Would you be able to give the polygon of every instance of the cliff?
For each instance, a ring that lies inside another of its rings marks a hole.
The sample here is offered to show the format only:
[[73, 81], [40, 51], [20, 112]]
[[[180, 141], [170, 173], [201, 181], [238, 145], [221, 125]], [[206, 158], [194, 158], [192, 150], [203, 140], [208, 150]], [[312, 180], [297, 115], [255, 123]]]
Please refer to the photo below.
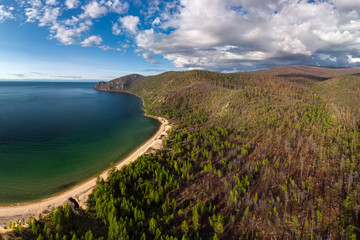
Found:
[[145, 77], [141, 75], [137, 74], [133, 74], [125, 76], [118, 78], [117, 78], [108, 82], [106, 82], [102, 81], [96, 84], [93, 88], [102, 91], [121, 91], [129, 88], [140, 83]]

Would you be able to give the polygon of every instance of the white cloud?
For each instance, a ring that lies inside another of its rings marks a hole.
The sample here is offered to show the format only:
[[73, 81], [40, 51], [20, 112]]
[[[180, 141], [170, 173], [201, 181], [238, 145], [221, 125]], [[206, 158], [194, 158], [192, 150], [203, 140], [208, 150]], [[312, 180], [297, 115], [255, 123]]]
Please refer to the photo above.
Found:
[[332, 55], [326, 54], [318, 54], [318, 57], [324, 61], [329, 61], [336, 62], [337, 60], [337, 58], [335, 57], [330, 56]]
[[[44, 5], [41, 0], [27, 0], [27, 2], [22, 3], [24, 7], [27, 18], [26, 22], [38, 22], [39, 27], [48, 27], [50, 32], [50, 39], [57, 39], [61, 43], [65, 45], [69, 45], [79, 43], [83, 34], [84, 33], [90, 30], [90, 26], [92, 26], [92, 22], [89, 17], [94, 16], [96, 9], [89, 6], [85, 6], [84, 14], [87, 13], [90, 15], [86, 18], [80, 18], [80, 16], [71, 16], [66, 19], [61, 18], [63, 12], [60, 6], [56, 7], [52, 6], [54, 4], [59, 4], [59, 1], [55, 0], [46, 0]], [[79, 7], [76, 6], [81, 2], [77, 0], [68, 0], [65, 2], [63, 1], [64, 6], [67, 8]]]
[[80, 1], [78, 0], [66, 0], [65, 5], [66, 5], [68, 9], [73, 9], [78, 7], [80, 3]]
[[115, 50], [113, 48], [107, 45], [101, 45], [103, 46], [99, 46], [99, 48], [105, 51], [111, 50]]
[[[36, 23], [41, 27], [48, 27], [50, 34], [50, 39], [56, 39], [61, 43], [65, 45], [80, 44], [83, 46], [99, 45], [102, 41], [101, 36], [92, 36], [83, 40], [83, 34], [90, 31], [90, 28], [93, 24], [92, 19], [100, 18], [111, 12], [118, 13], [125, 13], [129, 7], [129, 3], [121, 0], [88, 0], [81, 6], [82, 1], [78, 0], [16, 0], [20, 6], [25, 10], [26, 22], [32, 22]], [[7, 18], [12, 18], [11, 11], [15, 9], [0, 5], [0, 22]], [[114, 34], [120, 34], [121, 30], [120, 23], [116, 23], [113, 28]], [[79, 8], [80, 6], [82, 13], [79, 13], [74, 11], [68, 12], [67, 9]], [[74, 15], [67, 16], [64, 18], [63, 12], [74, 13]], [[111, 49], [106, 45], [104, 45], [99, 47], [105, 50]]]
[[[127, 38], [126, 43], [139, 49], [138, 55], [150, 62], [155, 63], [155, 55], [161, 55], [174, 63], [176, 67], [197, 68], [224, 71], [253, 67], [264, 67], [280, 64], [358, 64], [360, 56], [360, 4], [354, 0], [315, 0], [311, 2], [307, 0], [185, 0], [167, 1], [153, 0], [143, 1], [111, 0], [16, 0], [24, 10], [27, 22], [35, 22], [40, 26], [50, 28], [50, 38], [56, 39], [63, 44], [80, 44], [84, 46], [94, 45], [105, 50], [110, 50], [109, 43], [102, 43], [102, 36], [92, 36], [91, 29], [94, 20], [107, 15], [112, 16], [122, 15], [116, 22], [112, 22], [108, 18], [104, 18], [112, 29], [114, 35], [124, 34]], [[12, 8], [0, 5], [0, 22], [13, 17]], [[132, 3], [136, 8], [140, 8], [141, 22], [139, 16], [125, 15], [129, 8]], [[84, 40], [84, 33], [91, 37]], [[66, 11], [77, 7], [78, 11]]]
[[28, 0], [27, 3], [31, 5], [33, 6], [31, 7], [41, 7], [42, 5], [42, 4], [41, 0]]
[[57, 5], [58, 4], [57, 0], [46, 0], [46, 4], [49, 5]]
[[106, 3], [106, 4], [109, 8], [110, 11], [113, 12], [120, 14], [124, 13], [128, 10], [129, 6], [128, 2], [124, 2], [119, 0], [108, 0]]
[[80, 19], [78, 17], [72, 16], [71, 19], [68, 19], [64, 20], [65, 25], [72, 26], [76, 25], [79, 21]]
[[342, 11], [359, 11], [360, 9], [360, 5], [358, 1], [356, 0], [330, 0], [329, 2], [333, 3], [336, 7], [337, 8]]
[[327, 42], [333, 44], [344, 44], [348, 42], [352, 42], [354, 37], [353, 34], [348, 31], [338, 31], [340, 30], [334, 31], [327, 31], [317, 30], [313, 30], [313, 33], [325, 42]]
[[50, 26], [55, 23], [56, 23], [57, 19], [61, 14], [60, 8], [56, 7], [50, 6], [51, 5], [57, 4], [57, 2], [52, 0], [47, 0], [45, 5], [43, 5], [41, 1], [37, 0], [29, 0], [28, 4], [29, 8], [25, 8], [25, 14], [27, 17], [27, 22], [32, 22], [39, 21], [39, 26]]
[[118, 23], [114, 23], [112, 27], [112, 33], [115, 35], [120, 35], [121, 33], [121, 29]]
[[24, 9], [25, 10], [25, 14], [27, 17], [27, 22], [33, 22], [38, 19], [38, 18], [41, 13], [42, 9], [41, 7], [43, 6], [41, 1], [39, 0], [30, 0], [28, 1], [29, 7]]
[[89, 37], [82, 42], [81, 41], [82, 46], [87, 47], [89, 47], [95, 44], [96, 45], [102, 44], [100, 43], [103, 41], [101, 37], [99, 36], [91, 36]]
[[[82, 18], [84, 18], [88, 17], [93, 18], [97, 18], [104, 15], [108, 12], [108, 9], [97, 1], [95, 0], [93, 0], [88, 4], [82, 7], [82, 8], [84, 11], [84, 13], [79, 16]], [[103, 0], [102, 1], [103, 3]]]
[[89, 30], [92, 23], [91, 21], [81, 22], [78, 26], [73, 26], [70, 28], [65, 26], [58, 23], [54, 24], [50, 29], [51, 33], [51, 38], [55, 38], [65, 45], [70, 45], [75, 43], [76, 39], [81, 37], [82, 33], [83, 33]]
[[130, 47], [130, 45], [126, 44], [122, 44], [122, 47], [126, 49]]
[[346, 56], [348, 57], [348, 62], [351, 63], [359, 63], [360, 62], [360, 58], [354, 58], [354, 57], [350, 55]]
[[40, 18], [40, 16], [38, 16], [39, 23], [39, 26], [45, 26], [55, 24], [60, 14], [60, 8], [56, 8], [46, 7], [43, 10], [43, 14]]
[[0, 5], [0, 23], [4, 22], [6, 19], [10, 19], [14, 17], [13, 16], [11, 12], [14, 9], [12, 8], [13, 9], [10, 8], [6, 9], [4, 5]]
[[159, 25], [161, 22], [159, 17], [157, 17], [153, 20], [152, 25], [154, 26]]
[[145, 14], [147, 18], [151, 18], [153, 16], [158, 12], [160, 11], [160, 7], [159, 6], [161, 2], [159, 1], [161, 0], [149, 0], [148, 2], [147, 0], [148, 6], [147, 5], [145, 9], [146, 9], [146, 14]]
[[138, 46], [143, 49], [161, 55], [170, 60], [178, 67], [198, 67], [217, 70], [240, 69], [244, 67], [255, 66], [260, 67], [279, 64], [312, 64], [316, 56], [321, 53], [331, 56], [327, 58], [317, 57], [316, 58], [333, 65], [336, 58], [336, 64], [346, 64], [347, 55], [360, 56], [360, 5], [357, 1], [347, 0], [316, 1], [312, 4], [304, 0], [231, 0], [227, 1], [219, 0], [180, 0], [180, 4], [167, 5], [173, 9], [165, 11], [158, 19], [153, 21], [152, 28], [144, 30], [138, 33], [135, 40]]
[[142, 55], [143, 58], [146, 59], [147, 62], [153, 64], [158, 64], [160, 63], [156, 60], [155, 59], [155, 54], [154, 54], [151, 52], [143, 52]]
[[119, 18], [119, 22], [121, 22], [123, 28], [129, 32], [133, 34], [134, 34], [138, 31], [138, 27], [137, 26], [140, 20], [139, 17], [130, 15], [128, 16], [124, 16], [126, 17]]

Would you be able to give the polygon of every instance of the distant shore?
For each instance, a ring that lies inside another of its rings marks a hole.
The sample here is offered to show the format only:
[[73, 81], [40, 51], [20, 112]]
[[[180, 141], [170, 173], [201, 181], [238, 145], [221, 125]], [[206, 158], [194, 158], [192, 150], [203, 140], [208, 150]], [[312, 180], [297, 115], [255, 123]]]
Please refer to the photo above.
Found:
[[[90, 179], [66, 191], [52, 197], [39, 201], [27, 204], [0, 207], [0, 232], [3, 233], [10, 230], [8, 228], [10, 220], [15, 223], [20, 222], [24, 223], [29, 219], [36, 217], [40, 214], [45, 214], [50, 213], [51, 209], [71, 202], [68, 199], [73, 198], [78, 202], [79, 206], [85, 208], [87, 199], [96, 185], [97, 176]], [[120, 169], [124, 166], [136, 160], [141, 155], [148, 151], [150, 148], [157, 149], [161, 149], [163, 145], [163, 138], [167, 136], [167, 131], [172, 128], [167, 120], [163, 118], [146, 115], [147, 117], [151, 117], [159, 120], [161, 123], [159, 130], [148, 140], [144, 144], [139, 147], [127, 157], [116, 165], [116, 169]], [[102, 173], [99, 177], [106, 179], [111, 168]]]

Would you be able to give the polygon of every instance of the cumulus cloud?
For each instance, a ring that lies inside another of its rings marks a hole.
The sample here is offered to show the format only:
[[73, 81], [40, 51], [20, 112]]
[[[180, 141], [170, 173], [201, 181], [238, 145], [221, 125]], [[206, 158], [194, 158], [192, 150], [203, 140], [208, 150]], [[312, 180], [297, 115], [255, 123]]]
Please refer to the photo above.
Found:
[[126, 32], [133, 34], [133, 35], [137, 33], [138, 31], [138, 27], [137, 27], [140, 21], [139, 17], [130, 15], [129, 16], [121, 17], [117, 20], [119, 21], [115, 23], [113, 23], [112, 28], [112, 33], [115, 35], [119, 35]]
[[138, 27], [137, 26], [140, 20], [138, 16], [134, 16], [130, 15], [128, 16], [124, 16], [126, 17], [119, 18], [119, 22], [121, 23], [123, 28], [127, 31], [133, 34], [137, 33], [138, 29]]
[[358, 1], [350, 0], [331, 0], [328, 2], [335, 4], [333, 5], [337, 7], [336, 8], [342, 11], [358, 11], [360, 10], [360, 6]]
[[43, 15], [40, 17], [38, 17], [39, 22], [39, 26], [45, 26], [53, 24], [55, 24], [60, 14], [60, 8], [55, 8], [45, 7], [43, 10]]
[[[115, 50], [113, 48], [107, 45], [101, 45], [103, 46], [99, 46], [99, 48], [105, 51], [111, 50]], [[99, 45], [101, 43], [100, 41]]]
[[39, 22], [39, 26], [43, 27], [44, 26], [51, 26], [51, 25], [56, 23], [57, 19], [61, 14], [60, 8], [51, 6], [52, 5], [57, 4], [57, 2], [56, 1], [48, 0], [44, 6], [41, 1], [37, 0], [31, 0], [27, 3], [29, 4], [27, 8], [25, 8], [25, 14], [27, 17], [27, 22], [33, 22], [37, 21]]
[[3, 5], [0, 5], [0, 23], [4, 22], [6, 19], [10, 19], [14, 17], [13, 16], [11, 12], [14, 9], [12, 8], [7, 8]]
[[[60, 20], [59, 19], [62, 14], [62, 11], [60, 7], [56, 7], [48, 3], [54, 3], [57, 1], [46, 1], [44, 5], [40, 0], [28, 0], [25, 9], [25, 14], [27, 17], [27, 22], [38, 22], [39, 27], [48, 27], [50, 32], [50, 39], [56, 39], [60, 42], [65, 45], [70, 45], [75, 43], [77, 39], [80, 39], [83, 33], [89, 30], [92, 25], [92, 20], [80, 20], [80, 18], [72, 16], [70, 19]], [[65, 2], [66, 6], [69, 2]], [[72, 2], [75, 4], [77, 2]]]
[[128, 10], [129, 6], [128, 2], [124, 2], [120, 0], [104, 0], [96, 1], [98, 0], [93, 0], [81, 8], [85, 11], [84, 12], [81, 16], [83, 18], [89, 17], [92, 18], [98, 18], [105, 15], [109, 12], [112, 12], [120, 14], [124, 13]]
[[353, 56], [349, 55], [348, 58], [349, 63], [356, 63], [360, 62], [360, 58], [354, 58]]
[[150, 18], [151, 17], [160, 11], [160, 7], [161, 1], [159, 0], [149, 0], [148, 2], [147, 0], [148, 6], [147, 5], [145, 9], [146, 9], [146, 14], [145, 14], [147, 18]]
[[75, 26], [68, 27], [58, 23], [55, 23], [50, 29], [51, 34], [50, 37], [56, 39], [65, 45], [69, 45], [74, 44], [77, 38], [80, 38], [83, 33], [89, 31], [90, 27], [92, 24], [92, 22], [88, 20], [89, 21], [82, 22]]
[[120, 28], [119, 23], [114, 23], [112, 27], [112, 33], [115, 35], [120, 35], [121, 33], [121, 26]]
[[[19, 3], [24, 7], [27, 22], [37, 22], [40, 27], [48, 27], [50, 32], [50, 38], [56, 39], [64, 45], [79, 44], [86, 46], [90, 46], [94, 44], [98, 45], [99, 40], [101, 37], [97, 36], [93, 36], [84, 40], [82, 37], [84, 33], [90, 31], [90, 28], [93, 24], [93, 19], [102, 17], [111, 12], [118, 13], [123, 13], [127, 11], [129, 4], [120, 0], [91, 0], [82, 5], [80, 0], [68, 0], [60, 2], [56, 0], [25, 0]], [[64, 19], [62, 13], [68, 9], [80, 8], [81, 6], [81, 12]], [[122, 28], [118, 25], [115, 25], [113, 29], [114, 34], [120, 34]], [[108, 46], [101, 49], [109, 50]]]
[[[154, 23], [152, 28], [141, 31], [136, 37], [136, 44], [141, 48], [163, 56], [172, 61], [178, 67], [185, 67], [190, 68], [197, 67], [216, 70], [227, 70], [247, 68], [252, 66], [264, 67], [279, 64], [314, 64], [314, 59], [320, 59], [317, 54], [326, 54], [330, 57], [321, 59], [329, 64], [335, 64], [332, 60], [337, 59], [336, 64], [349, 64], [346, 60], [348, 55], [360, 57], [360, 37], [359, 4], [349, 0], [316, 1], [312, 3], [307, 1], [289, 0], [231, 0], [227, 1], [219, 0], [181, 0], [179, 4], [174, 4], [171, 19], [168, 14], [162, 15], [161, 23], [158, 29]], [[167, 29], [174, 29], [168, 33]]]
[[[360, 54], [360, 4], [353, 0], [230, 0], [181, 0], [169, 1], [151, 0], [147, 1], [111, 0], [18, 0], [25, 13], [27, 22], [33, 22], [50, 30], [50, 37], [66, 45], [75, 44], [98, 47], [104, 50], [115, 50], [117, 46], [102, 42], [102, 38], [91, 33], [93, 22], [106, 19], [113, 34], [119, 36], [119, 42], [125, 38], [127, 44], [140, 50], [136, 53], [150, 63], [156, 63], [156, 55], [160, 55], [173, 62], [176, 67], [192, 69], [205, 69], [223, 71], [232, 71], [286, 64], [353, 65], [359, 64]], [[11, 8], [0, 5], [0, 22], [13, 17]], [[137, 16], [126, 14], [131, 4], [141, 13]], [[83, 36], [91, 36], [85, 40]], [[114, 19], [105, 18], [110, 16]]]
[[154, 54], [151, 52], [142, 52], [142, 56], [145, 60], [146, 59], [147, 62], [153, 64], [159, 64], [159, 60], [158, 62], [155, 58], [156, 57], [155, 54]]
[[42, 8], [42, 2], [39, 0], [29, 0], [27, 3], [28, 5], [29, 6], [24, 9], [25, 10], [25, 14], [27, 17], [27, 22], [33, 22], [38, 19], [40, 14], [41, 14]]
[[46, 4], [49, 5], [57, 5], [58, 4], [57, 0], [46, 0]]
[[93, 18], [97, 18], [101, 16], [106, 14], [108, 11], [108, 9], [103, 5], [98, 2], [99, 1], [94, 0], [81, 8], [84, 10], [84, 13], [80, 15], [81, 18], [85, 18], [88, 17]]
[[119, 0], [111, 0], [113, 1], [108, 0], [106, 3], [106, 4], [111, 12], [114, 12], [120, 14], [124, 13], [128, 10], [129, 6], [128, 2], [124, 2]]
[[161, 22], [160, 18], [158, 17], [157, 17], [153, 20], [152, 25], [154, 25], [155, 26], [160, 24]]
[[80, 1], [78, 0], [66, 0], [65, 2], [65, 6], [66, 5], [68, 9], [72, 9], [76, 8], [80, 5]]
[[103, 40], [102, 39], [100, 36], [91, 36], [87, 38], [82, 42], [81, 41], [82, 46], [87, 47], [89, 47], [95, 44], [96, 45], [100, 45]]

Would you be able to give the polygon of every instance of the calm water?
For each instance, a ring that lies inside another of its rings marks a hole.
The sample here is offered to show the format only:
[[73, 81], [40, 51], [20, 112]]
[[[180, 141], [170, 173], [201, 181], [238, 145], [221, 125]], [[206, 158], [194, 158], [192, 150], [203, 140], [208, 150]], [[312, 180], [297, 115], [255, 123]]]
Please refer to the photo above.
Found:
[[0, 82], [0, 204], [21, 203], [46, 197], [70, 188], [78, 183], [98, 174], [110, 166], [110, 164], [121, 160], [149, 138], [157, 131], [159, 124], [156, 120], [144, 117], [143, 115], [141, 99], [125, 93], [112, 93], [100, 92], [92, 89], [93, 83]]

